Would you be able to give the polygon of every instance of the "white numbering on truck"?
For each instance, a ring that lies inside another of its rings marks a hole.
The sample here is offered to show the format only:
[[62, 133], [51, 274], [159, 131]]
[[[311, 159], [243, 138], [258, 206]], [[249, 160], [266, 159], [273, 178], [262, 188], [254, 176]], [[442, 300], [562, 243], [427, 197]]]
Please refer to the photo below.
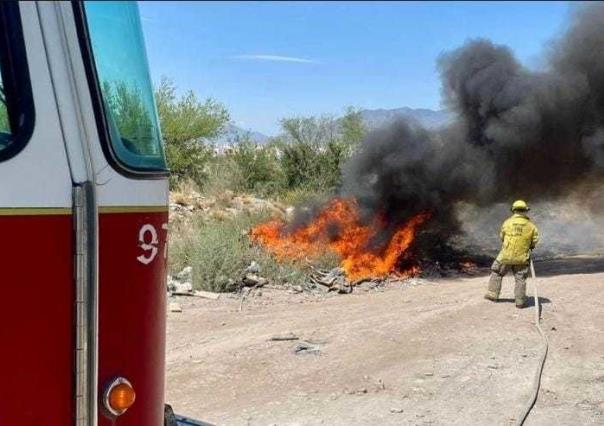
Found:
[[165, 259], [167, 255], [166, 240], [165, 235], [167, 235], [168, 225], [169, 224], [165, 223], [161, 225], [161, 227], [165, 234], [162, 242], [160, 242], [158, 232], [154, 225], [150, 224], [144, 224], [139, 231], [139, 246], [143, 252], [137, 258], [138, 261], [145, 265], [151, 264], [156, 257], [159, 251], [160, 244], [164, 244], [163, 254]]

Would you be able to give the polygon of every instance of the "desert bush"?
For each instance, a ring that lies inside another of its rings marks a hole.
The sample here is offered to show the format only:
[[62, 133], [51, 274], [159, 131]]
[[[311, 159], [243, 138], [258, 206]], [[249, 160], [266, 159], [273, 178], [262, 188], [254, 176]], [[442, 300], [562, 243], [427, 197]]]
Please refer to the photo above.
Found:
[[275, 195], [276, 200], [288, 206], [297, 206], [311, 204], [320, 204], [329, 200], [333, 194], [327, 191], [323, 192], [317, 190], [313, 188], [305, 187], [297, 187], [290, 189], [284, 190]]
[[184, 142], [177, 144], [166, 144], [166, 155], [171, 172], [170, 179], [170, 187], [174, 188], [183, 182], [190, 181], [201, 187], [205, 184], [209, 177], [211, 165], [215, 158], [215, 155], [212, 147], [194, 140]]
[[302, 188], [318, 191], [333, 191], [341, 185], [341, 168], [343, 164], [352, 154], [355, 148], [364, 136], [365, 132], [360, 113], [356, 110], [349, 108], [344, 116], [340, 120], [329, 116], [315, 117], [302, 117], [283, 119], [281, 123], [283, 133], [275, 141], [281, 153], [279, 158], [283, 174], [284, 184], [285, 189]]
[[222, 194], [228, 191], [237, 191], [241, 178], [237, 169], [233, 167], [232, 163], [226, 156], [221, 154], [222, 155], [216, 155], [208, 161], [204, 169], [205, 173], [204, 179], [201, 185], [197, 185], [198, 191], [204, 195], [211, 196]]
[[260, 145], [250, 141], [249, 139], [239, 140], [227, 153], [226, 155], [231, 167], [231, 174], [235, 176], [238, 181], [233, 189], [248, 192], [252, 192], [262, 196], [269, 196], [279, 192], [283, 185], [283, 172], [280, 166], [278, 147], [273, 144], [265, 145]]
[[209, 145], [206, 141], [221, 134], [229, 120], [229, 113], [222, 104], [212, 99], [201, 102], [191, 90], [180, 97], [176, 97], [176, 88], [170, 80], [163, 78], [155, 92], [156, 101], [166, 152], [168, 164], [171, 170], [170, 184], [172, 188], [180, 181], [190, 179], [200, 186], [204, 184], [208, 176], [209, 164], [215, 156], [213, 146]]

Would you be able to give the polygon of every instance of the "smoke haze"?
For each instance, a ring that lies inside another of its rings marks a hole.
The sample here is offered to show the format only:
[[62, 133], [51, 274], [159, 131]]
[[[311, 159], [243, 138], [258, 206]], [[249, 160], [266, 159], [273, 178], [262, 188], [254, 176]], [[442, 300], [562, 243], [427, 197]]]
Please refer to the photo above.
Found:
[[344, 167], [342, 193], [357, 200], [364, 218], [383, 217], [387, 224], [384, 238], [409, 218], [422, 211], [431, 211], [433, 215], [429, 231], [446, 241], [462, 229], [457, 219], [456, 206], [465, 203], [475, 206], [486, 207], [520, 198], [532, 202], [548, 202], [582, 192], [592, 195], [590, 208], [599, 213], [604, 209], [600, 187], [604, 173], [604, 4], [593, 3], [576, 8], [564, 34], [552, 43], [546, 54], [547, 67], [539, 73], [529, 70], [520, 64], [508, 48], [485, 40], [471, 40], [458, 49], [442, 55], [438, 61], [442, 84], [443, 102], [458, 116], [453, 124], [441, 131], [429, 131], [412, 122], [400, 121], [387, 128], [371, 132], [363, 142], [358, 152]]

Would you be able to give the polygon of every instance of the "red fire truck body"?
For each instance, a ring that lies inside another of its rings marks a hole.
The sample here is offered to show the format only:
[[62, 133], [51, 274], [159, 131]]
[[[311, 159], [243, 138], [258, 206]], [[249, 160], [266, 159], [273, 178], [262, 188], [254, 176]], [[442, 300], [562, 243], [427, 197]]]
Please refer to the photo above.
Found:
[[[168, 199], [167, 172], [136, 4], [116, 2], [1, 2], [0, 7], [0, 186], [0, 258], [4, 293], [0, 307], [0, 378], [0, 425], [14, 426], [117, 425], [164, 425], [165, 282]], [[118, 404], [130, 404], [135, 402], [122, 413]]]

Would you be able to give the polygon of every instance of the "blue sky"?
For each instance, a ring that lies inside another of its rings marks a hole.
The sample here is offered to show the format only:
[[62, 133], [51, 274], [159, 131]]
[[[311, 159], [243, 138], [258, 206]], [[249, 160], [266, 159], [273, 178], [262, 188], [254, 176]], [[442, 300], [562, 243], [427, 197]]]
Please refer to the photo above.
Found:
[[430, 2], [395, 3], [391, 2], [244, 2], [140, 2], [140, 8], [152, 77], [157, 82], [162, 75], [169, 76], [182, 91], [191, 89], [202, 98], [213, 97], [226, 105], [235, 123], [245, 128], [272, 134], [278, 133], [278, 119], [298, 115], [341, 114], [347, 105], [363, 108], [395, 108], [404, 106], [438, 109], [440, 105], [440, 84], [435, 64], [439, 54], [459, 46], [468, 39], [482, 37], [510, 46], [521, 61], [531, 68], [541, 68], [543, 52], [548, 43], [562, 31], [571, 7], [567, 2], [452, 2], [448, 3]]

